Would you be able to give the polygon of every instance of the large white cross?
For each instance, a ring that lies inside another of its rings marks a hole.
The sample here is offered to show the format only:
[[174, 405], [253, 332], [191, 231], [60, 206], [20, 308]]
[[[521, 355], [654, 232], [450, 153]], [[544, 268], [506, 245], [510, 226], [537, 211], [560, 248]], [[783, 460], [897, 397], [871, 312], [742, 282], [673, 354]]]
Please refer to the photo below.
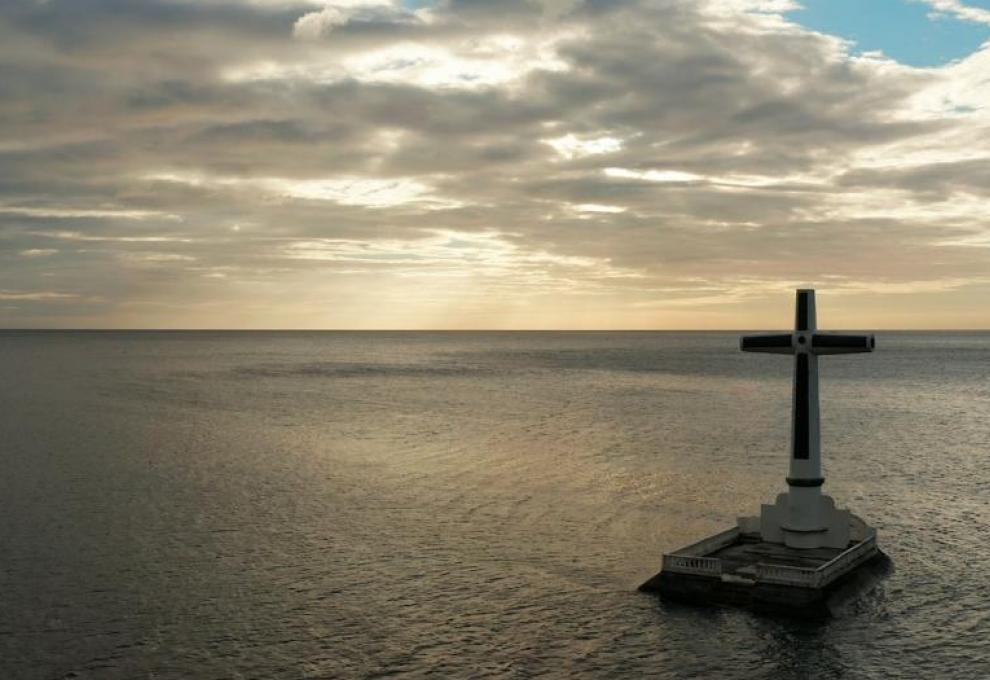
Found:
[[815, 291], [810, 289], [797, 290], [795, 329], [793, 333], [743, 336], [740, 340], [740, 348], [744, 351], [795, 355], [792, 406], [792, 438], [789, 474], [786, 481], [789, 487], [788, 512], [781, 527], [786, 531], [813, 533], [824, 530], [829, 518], [822, 516], [820, 488], [824, 482], [821, 465], [818, 360], [819, 355], [872, 352], [875, 346], [873, 334], [853, 335], [818, 332], [815, 309]]

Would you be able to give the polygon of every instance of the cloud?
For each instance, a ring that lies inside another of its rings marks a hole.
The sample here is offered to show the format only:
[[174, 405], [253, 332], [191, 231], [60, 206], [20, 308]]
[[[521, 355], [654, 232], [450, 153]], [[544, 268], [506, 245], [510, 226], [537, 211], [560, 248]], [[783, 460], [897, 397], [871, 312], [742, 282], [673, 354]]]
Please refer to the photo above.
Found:
[[930, 6], [938, 13], [950, 15], [963, 20], [981, 24], [990, 25], [990, 10], [969, 6], [959, 0], [913, 0], [916, 2], [921, 2]]
[[624, 212], [628, 209], [620, 206], [597, 204], [578, 204], [571, 207], [579, 213], [588, 213], [615, 214]]
[[34, 232], [35, 235], [58, 240], [89, 242], [110, 242], [133, 243], [189, 243], [193, 239], [173, 236], [148, 236], [114, 235], [110, 236], [86, 234], [74, 231], [43, 232]]
[[47, 291], [33, 292], [29, 292], [6, 290], [0, 290], [0, 300], [9, 301], [20, 301], [41, 302], [62, 301], [75, 299], [79, 297], [75, 294]]
[[417, 204], [430, 209], [447, 209], [460, 207], [460, 203], [433, 195], [432, 187], [415, 179], [403, 177], [385, 178], [346, 176], [325, 178], [297, 179], [271, 177], [253, 178], [210, 176], [199, 174], [167, 173], [151, 173], [145, 178], [158, 182], [183, 184], [195, 187], [227, 188], [245, 191], [264, 192], [273, 197], [317, 201], [328, 201], [347, 206], [363, 206], [373, 208], [386, 208], [410, 204]]
[[[941, 300], [977, 299], [990, 285], [985, 279], [990, 119], [990, 47], [940, 69], [915, 69], [875, 55], [852, 56], [844, 40], [803, 29], [783, 17], [794, 3], [756, 0], [557, 2], [451, 0], [414, 10], [399, 2], [216, 1], [22, 0], [0, 4], [0, 118], [0, 287], [7, 295], [64, 294], [79, 298], [22, 298], [0, 325], [227, 325], [369, 327], [627, 327], [748, 325], [790, 286], [816, 282], [867, 297], [922, 291]], [[894, 301], [888, 324], [920, 325], [962, 302], [913, 308]], [[963, 3], [930, 2], [934, 10], [982, 19]]]
[[567, 160], [571, 160], [582, 157], [617, 152], [623, 148], [623, 139], [607, 135], [595, 136], [580, 138], [572, 133], [558, 137], [541, 140], [550, 146], [562, 157]]
[[305, 14], [296, 21], [293, 27], [293, 33], [297, 38], [311, 40], [325, 37], [336, 28], [343, 26], [355, 18], [371, 20], [395, 20], [405, 15], [396, 4], [387, 0], [336, 0], [327, 4], [322, 9]]
[[622, 168], [616, 168], [610, 167], [604, 169], [605, 175], [609, 177], [636, 179], [650, 182], [667, 183], [673, 183], [694, 182], [704, 180], [703, 176], [694, 173], [677, 170], [653, 170], [639, 171]]
[[94, 209], [63, 207], [54, 208], [18, 206], [0, 206], [0, 214], [15, 215], [30, 217], [65, 219], [77, 219], [84, 218], [134, 220], [146, 220], [156, 218], [170, 220], [181, 220], [178, 216], [174, 214], [145, 210], [134, 210]]

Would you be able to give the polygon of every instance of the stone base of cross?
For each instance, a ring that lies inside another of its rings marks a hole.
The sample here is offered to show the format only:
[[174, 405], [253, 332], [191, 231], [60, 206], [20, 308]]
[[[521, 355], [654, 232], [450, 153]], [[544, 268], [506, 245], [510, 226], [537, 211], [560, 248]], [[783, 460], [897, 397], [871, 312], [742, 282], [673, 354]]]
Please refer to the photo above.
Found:
[[740, 532], [760, 535], [761, 541], [783, 544], [791, 548], [806, 549], [823, 547], [845, 549], [851, 541], [852, 514], [849, 510], [836, 508], [833, 498], [821, 492], [804, 494], [794, 492], [794, 488], [778, 495], [774, 504], [762, 504], [760, 517], [739, 517], [737, 521]]
[[824, 481], [821, 464], [818, 382], [818, 355], [872, 352], [875, 345], [874, 335], [846, 335], [818, 332], [816, 324], [814, 289], [797, 290], [795, 332], [785, 334], [767, 334], [741, 337], [740, 346], [743, 351], [795, 355], [792, 419], [792, 440], [787, 492], [778, 495], [775, 504], [762, 504], [760, 517], [739, 518], [739, 529], [746, 533], [759, 533], [763, 541], [783, 544], [793, 548], [845, 548], [850, 541], [850, 512], [836, 508], [833, 499], [820, 491]]

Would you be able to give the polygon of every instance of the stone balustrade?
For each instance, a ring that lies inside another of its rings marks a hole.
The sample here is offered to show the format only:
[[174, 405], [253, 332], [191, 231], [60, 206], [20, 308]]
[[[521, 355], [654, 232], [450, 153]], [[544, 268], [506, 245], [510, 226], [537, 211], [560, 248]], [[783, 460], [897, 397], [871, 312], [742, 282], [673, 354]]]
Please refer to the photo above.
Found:
[[823, 586], [848, 572], [871, 557], [877, 551], [875, 529], [865, 540], [856, 544], [820, 567], [816, 570], [819, 580], [818, 585]]
[[[831, 560], [814, 569], [758, 562], [754, 567], [756, 582], [770, 583], [797, 587], [822, 588], [872, 557], [876, 552], [876, 532], [872, 529], [867, 537], [841, 553]], [[722, 578], [723, 568], [721, 559], [706, 556], [734, 542], [739, 536], [739, 530], [734, 528], [708, 538], [676, 552], [663, 555], [663, 571]]]
[[817, 574], [815, 569], [811, 569], [781, 565], [775, 565], [759, 563], [755, 565], [756, 581], [771, 583], [804, 587], [817, 587]]
[[663, 556], [663, 564], [662, 569], [666, 571], [680, 573], [720, 577], [722, 573], [722, 561], [716, 558], [701, 557], [685, 555], [672, 555], [668, 554]]

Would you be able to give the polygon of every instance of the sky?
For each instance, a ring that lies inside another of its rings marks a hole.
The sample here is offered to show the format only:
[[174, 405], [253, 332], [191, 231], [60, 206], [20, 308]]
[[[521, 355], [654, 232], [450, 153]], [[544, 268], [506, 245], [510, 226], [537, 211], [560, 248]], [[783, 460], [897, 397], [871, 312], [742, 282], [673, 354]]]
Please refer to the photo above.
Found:
[[610, 329], [777, 329], [791, 324], [794, 288], [817, 287], [820, 326], [835, 329], [990, 328], [990, 0], [106, 0], [4, 0], [0, 5], [0, 328]]

